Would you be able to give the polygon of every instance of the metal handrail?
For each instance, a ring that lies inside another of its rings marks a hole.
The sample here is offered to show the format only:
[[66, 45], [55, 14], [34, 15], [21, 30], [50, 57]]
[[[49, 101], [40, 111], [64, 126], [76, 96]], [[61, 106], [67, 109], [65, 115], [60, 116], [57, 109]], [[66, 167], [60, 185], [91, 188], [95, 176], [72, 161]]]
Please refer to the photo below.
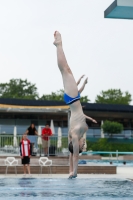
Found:
[[133, 152], [118, 152], [118, 149], [116, 152], [104, 151], [92, 151], [82, 152], [82, 155], [95, 154], [114, 154], [118, 155], [118, 154], [122, 155], [126, 154], [124, 155], [133, 155]]

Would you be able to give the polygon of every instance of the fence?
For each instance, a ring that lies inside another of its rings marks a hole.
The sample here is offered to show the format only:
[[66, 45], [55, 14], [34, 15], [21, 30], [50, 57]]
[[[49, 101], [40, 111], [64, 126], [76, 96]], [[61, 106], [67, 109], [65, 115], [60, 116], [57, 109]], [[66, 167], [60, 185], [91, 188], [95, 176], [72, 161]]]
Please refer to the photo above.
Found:
[[[1, 133], [0, 138], [0, 155], [20, 155], [20, 142], [22, 138], [22, 135], [18, 135], [14, 137], [14, 135], [2, 135]], [[49, 138], [49, 141], [50, 145], [48, 149], [47, 147], [47, 155], [50, 156], [56, 156], [54, 155], [62, 156], [66, 156], [69, 154], [68, 147], [68, 137], [63, 137], [53, 136]], [[36, 156], [36, 155], [40, 156], [44, 156], [46, 153], [43, 151], [45, 150], [42, 144], [42, 138], [37, 136], [34, 136], [34, 143], [32, 151], [32, 155]], [[29, 141], [31, 139], [29, 135], [28, 137]], [[41, 143], [40, 141], [41, 139]]]
[[[18, 136], [4, 134], [0, 134], [0, 154], [1, 156], [5, 155], [14, 156], [20, 155], [20, 149], [19, 145], [22, 138], [22, 135], [16, 135]], [[68, 137], [64, 136], [55, 136], [55, 135], [49, 138], [50, 144], [49, 148], [47, 148], [47, 153], [48, 156], [65, 156], [69, 155], [68, 146]], [[46, 150], [42, 144], [43, 139], [41, 137], [35, 136], [34, 135], [34, 143], [33, 150], [32, 154], [35, 156], [44, 156], [46, 153], [46, 152], [43, 151]], [[118, 147], [118, 143], [121, 148], [123, 144], [127, 144], [129, 146], [128, 144], [133, 144], [133, 139], [125, 139], [109, 138], [108, 141], [109, 142], [108, 145], [109, 147], [109, 144], [113, 144], [113, 148], [117, 143], [117, 149]], [[92, 138], [87, 137], [87, 141], [91, 142], [87, 145], [89, 149], [90, 147], [91, 149], [91, 145], [95, 143], [100, 139], [98, 138]], [[103, 142], [101, 147], [99, 148], [104, 147], [104, 146]], [[29, 140], [31, 140], [30, 136], [28, 136]], [[98, 143], [96, 146], [101, 144], [102, 143]], [[105, 149], [107, 150], [107, 148], [105, 144]], [[33, 144], [33, 141], [31, 141], [32, 142]]]

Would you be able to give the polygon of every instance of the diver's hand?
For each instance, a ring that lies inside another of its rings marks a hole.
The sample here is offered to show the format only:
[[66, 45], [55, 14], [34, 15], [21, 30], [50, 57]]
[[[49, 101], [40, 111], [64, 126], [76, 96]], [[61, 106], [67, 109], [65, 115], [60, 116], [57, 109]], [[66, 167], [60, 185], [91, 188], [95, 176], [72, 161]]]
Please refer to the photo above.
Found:
[[98, 122], [94, 119], [92, 119], [93, 124], [94, 123], [96, 123]]
[[82, 75], [80, 79], [81, 79], [86, 75]]

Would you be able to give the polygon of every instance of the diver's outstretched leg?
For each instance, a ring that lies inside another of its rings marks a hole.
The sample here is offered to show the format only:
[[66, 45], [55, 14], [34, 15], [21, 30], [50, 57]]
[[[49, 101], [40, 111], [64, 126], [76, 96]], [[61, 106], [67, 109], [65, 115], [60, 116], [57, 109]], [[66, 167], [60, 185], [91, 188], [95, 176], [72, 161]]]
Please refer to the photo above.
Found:
[[62, 42], [61, 35], [57, 30], [54, 35], [55, 39], [54, 44], [57, 48], [57, 58], [58, 66], [61, 72], [63, 80], [64, 87], [65, 93], [71, 97], [76, 97], [78, 94], [78, 90], [76, 82], [74, 78], [71, 70], [69, 66], [68, 65], [64, 52], [62, 46]]

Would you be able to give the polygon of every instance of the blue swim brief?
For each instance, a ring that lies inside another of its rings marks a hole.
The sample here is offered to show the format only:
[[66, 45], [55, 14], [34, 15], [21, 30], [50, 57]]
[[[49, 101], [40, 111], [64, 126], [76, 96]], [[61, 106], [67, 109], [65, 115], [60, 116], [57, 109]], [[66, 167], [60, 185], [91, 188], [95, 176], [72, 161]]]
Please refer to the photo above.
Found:
[[65, 104], [69, 104], [67, 105], [71, 104], [80, 99], [80, 93], [77, 93], [79, 94], [75, 97], [74, 98], [69, 96], [66, 94], [64, 94], [64, 101], [67, 103]]

